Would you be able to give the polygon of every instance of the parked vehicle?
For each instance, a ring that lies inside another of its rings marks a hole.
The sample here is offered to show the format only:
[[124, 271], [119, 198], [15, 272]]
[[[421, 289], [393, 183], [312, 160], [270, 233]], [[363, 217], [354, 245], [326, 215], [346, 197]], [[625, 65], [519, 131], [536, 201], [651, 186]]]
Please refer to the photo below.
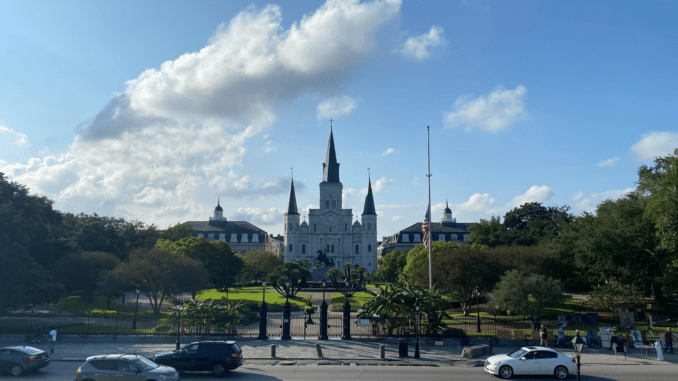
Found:
[[171, 352], [165, 352], [156, 354], [152, 360], [158, 363], [174, 367], [179, 371], [210, 371], [217, 377], [222, 377], [229, 371], [237, 368], [242, 365], [242, 349], [233, 341], [203, 341], [189, 344], [178, 350]]
[[0, 348], [0, 370], [3, 372], [7, 372], [14, 376], [18, 376], [22, 374], [36, 371], [39, 369], [49, 365], [50, 361], [49, 356], [46, 352], [40, 349], [28, 346], [16, 346], [14, 347], [6, 347]]
[[161, 366], [143, 356], [137, 355], [113, 354], [107, 354], [88, 357], [85, 363], [78, 368], [74, 381], [90, 380], [93, 381], [124, 380], [129, 381], [135, 380], [144, 381], [150, 380], [165, 381], [178, 381], [180, 377], [178, 372], [174, 368], [166, 366]]
[[568, 377], [570, 373], [576, 372], [576, 359], [572, 356], [564, 354], [549, 348], [543, 347], [534, 346], [530, 347], [524, 347], [510, 354], [493, 356], [487, 359], [484, 367], [485, 371], [496, 376], [506, 379], [510, 378], [514, 375], [552, 375], [560, 379], [564, 379]]

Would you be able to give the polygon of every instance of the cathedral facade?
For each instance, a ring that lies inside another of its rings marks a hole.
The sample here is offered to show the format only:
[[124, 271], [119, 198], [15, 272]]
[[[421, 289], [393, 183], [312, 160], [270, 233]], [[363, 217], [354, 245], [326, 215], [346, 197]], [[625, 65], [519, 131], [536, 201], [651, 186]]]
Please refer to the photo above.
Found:
[[284, 238], [285, 248], [284, 257], [285, 261], [298, 260], [308, 260], [313, 263], [321, 252], [338, 268], [346, 263], [351, 263], [353, 267], [362, 266], [369, 272], [376, 270], [377, 248], [377, 217], [370, 180], [368, 178], [368, 189], [360, 221], [353, 219], [352, 209], [343, 209], [342, 202], [343, 186], [339, 178], [339, 165], [337, 161], [332, 132], [331, 130], [323, 172], [322, 181], [319, 185], [320, 194], [319, 201], [320, 209], [309, 209], [308, 221], [301, 222], [297, 207], [293, 179], [291, 183], [288, 205], [284, 218]]

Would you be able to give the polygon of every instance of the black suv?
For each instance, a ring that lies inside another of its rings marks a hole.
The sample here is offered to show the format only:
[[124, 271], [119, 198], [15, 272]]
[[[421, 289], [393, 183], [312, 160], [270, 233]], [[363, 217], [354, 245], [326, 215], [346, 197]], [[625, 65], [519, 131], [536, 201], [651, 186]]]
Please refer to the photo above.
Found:
[[202, 341], [189, 344], [178, 350], [171, 352], [165, 352], [156, 354], [153, 359], [155, 363], [173, 367], [179, 371], [211, 371], [217, 377], [222, 377], [229, 371], [237, 368], [242, 365], [242, 351], [234, 341]]

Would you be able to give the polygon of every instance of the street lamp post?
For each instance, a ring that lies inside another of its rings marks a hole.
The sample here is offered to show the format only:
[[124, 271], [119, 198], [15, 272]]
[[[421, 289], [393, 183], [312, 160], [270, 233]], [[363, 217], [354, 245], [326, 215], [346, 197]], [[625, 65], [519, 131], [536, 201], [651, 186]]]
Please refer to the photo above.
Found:
[[177, 302], [176, 306], [178, 314], [177, 329], [177, 331], [176, 350], [180, 350], [180, 344], [181, 324], [181, 311], [183, 308], [180, 301], [177, 300]]
[[267, 305], [265, 301], [265, 294], [266, 282], [265, 277], [262, 281], [262, 302], [260, 310], [260, 323], [258, 340], [268, 340], [267, 331]]
[[139, 298], [140, 291], [137, 287], [136, 292], [137, 296], [136, 301], [135, 313], [134, 315], [132, 329], [135, 330], [136, 328], [137, 317]]
[[584, 348], [584, 340], [580, 337], [579, 330], [575, 330], [575, 336], [571, 341], [573, 345], [577, 360], [577, 381], [581, 380], [580, 379], [580, 358]]
[[323, 293], [323, 301], [321, 305], [320, 312], [320, 333], [318, 339], [321, 340], [328, 340], [328, 324], [327, 314], [328, 306], [325, 299], [325, 289], [327, 280], [324, 278], [322, 279]]
[[343, 329], [342, 340], [351, 340], [350, 327], [350, 309], [351, 307], [349, 301], [349, 295], [353, 295], [349, 290], [352, 286], [350, 275], [348, 275], [345, 279], [344, 283], [346, 288], [345, 298], [345, 302], [343, 306]]
[[291, 310], [291, 306], [289, 303], [289, 297], [291, 281], [288, 277], [285, 282], [286, 288], [286, 302], [284, 306], [283, 317], [283, 330], [281, 340], [291, 340], [290, 328]]
[[419, 327], [420, 317], [419, 313], [420, 305], [418, 301], [418, 299], [415, 303], [414, 307], [416, 312], [416, 334], [415, 349], [414, 358], [420, 358], [420, 354], [419, 335]]
[[475, 294], [476, 294], [477, 302], [477, 332], [481, 333], [480, 311], [479, 313], [479, 295], [480, 297], [479, 287], [476, 287]]

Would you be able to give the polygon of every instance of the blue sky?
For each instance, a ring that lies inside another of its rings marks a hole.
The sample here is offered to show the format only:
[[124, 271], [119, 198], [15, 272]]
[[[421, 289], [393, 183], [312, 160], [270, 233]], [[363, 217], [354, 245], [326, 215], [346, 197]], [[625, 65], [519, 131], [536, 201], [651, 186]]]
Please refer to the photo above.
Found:
[[3, 6], [0, 22], [0, 173], [54, 200], [57, 210], [121, 217], [163, 227], [189, 220], [207, 220], [219, 199], [230, 220], [247, 220], [273, 234], [281, 233], [292, 167], [300, 213], [316, 207], [331, 118], [344, 193], [344, 207], [361, 214], [370, 169], [381, 238], [422, 220], [427, 202], [426, 126], [430, 126], [433, 217], [439, 219], [446, 199], [459, 222], [472, 222], [503, 214], [525, 202], [571, 207], [573, 213], [594, 212], [598, 203], [634, 189], [638, 167], [678, 148], [678, 10], [675, 4], [638, 1], [581, 2], [565, 1], [332, 1], [221, 1], [11, 2]]

